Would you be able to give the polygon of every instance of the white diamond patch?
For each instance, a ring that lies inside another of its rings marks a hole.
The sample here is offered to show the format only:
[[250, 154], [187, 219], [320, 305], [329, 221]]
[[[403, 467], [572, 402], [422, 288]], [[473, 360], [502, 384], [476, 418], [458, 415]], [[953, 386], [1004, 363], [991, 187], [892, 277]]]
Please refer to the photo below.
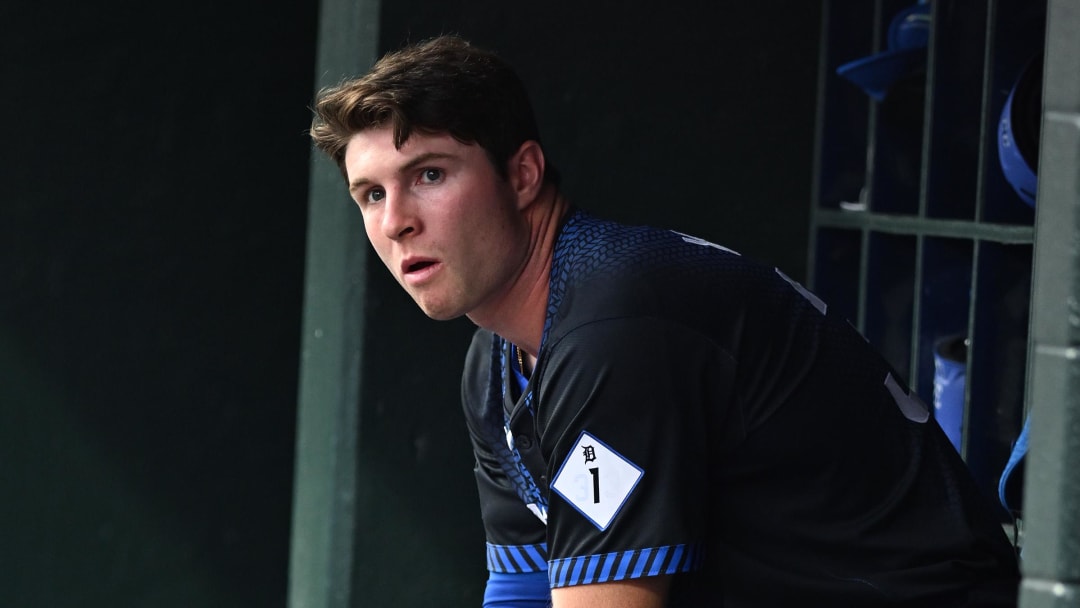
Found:
[[606, 529], [632, 492], [643, 475], [643, 470], [614, 450], [587, 432], [583, 431], [555, 476], [551, 488], [602, 531]]

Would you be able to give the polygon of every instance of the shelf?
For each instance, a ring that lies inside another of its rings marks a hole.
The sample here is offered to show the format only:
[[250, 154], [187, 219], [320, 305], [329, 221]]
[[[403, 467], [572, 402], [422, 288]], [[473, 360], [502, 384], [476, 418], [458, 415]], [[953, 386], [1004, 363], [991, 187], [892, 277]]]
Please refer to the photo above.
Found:
[[849, 211], [825, 209], [817, 209], [812, 212], [811, 222], [817, 226], [827, 228], [857, 229], [904, 235], [920, 235], [932, 237], [945, 237], [992, 241], [1008, 244], [1032, 244], [1034, 240], [1034, 228], [1031, 226], [930, 218], [907, 215], [888, 214], [862, 211]]

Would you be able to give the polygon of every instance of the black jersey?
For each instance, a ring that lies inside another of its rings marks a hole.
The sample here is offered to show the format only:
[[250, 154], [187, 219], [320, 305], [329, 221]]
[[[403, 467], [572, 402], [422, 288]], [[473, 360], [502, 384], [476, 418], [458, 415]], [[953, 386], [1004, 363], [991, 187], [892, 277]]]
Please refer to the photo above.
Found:
[[478, 330], [468, 354], [463, 381], [463, 402], [477, 460], [476, 470], [488, 543], [488, 566], [495, 572], [547, 571], [552, 588], [672, 573], [672, 605], [745, 606], [1014, 605], [1019, 577], [1014, 551], [962, 462], [921, 401], [849, 323], [779, 271], [702, 240], [671, 231], [619, 225], [576, 212], [563, 224], [554, 253], [547, 315], [537, 364], [523, 391], [514, 380], [513, 346], [492, 333]]

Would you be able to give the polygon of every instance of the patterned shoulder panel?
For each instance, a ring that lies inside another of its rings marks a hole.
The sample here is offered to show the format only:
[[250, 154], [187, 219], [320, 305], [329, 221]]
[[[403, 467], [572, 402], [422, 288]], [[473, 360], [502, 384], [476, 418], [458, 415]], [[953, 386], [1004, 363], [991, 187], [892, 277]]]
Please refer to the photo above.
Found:
[[[575, 316], [588, 315], [594, 318], [615, 313], [611, 306], [633, 305], [637, 297], [626, 297], [630, 288], [636, 294], [678, 291], [689, 303], [701, 303], [698, 307], [667, 307], [660, 312], [666, 316], [704, 319], [721, 314], [717, 306], [737, 316], [743, 311], [769, 311], [761, 320], [785, 321], [775, 315], [801, 315], [806, 307], [813, 307], [824, 316], [827, 307], [818, 298], [774, 267], [746, 257], [733, 250], [681, 232], [645, 226], [633, 226], [596, 218], [577, 210], [566, 220], [556, 244], [549, 281], [550, 288], [542, 344], [549, 344], [550, 333], [571, 311], [565, 305], [569, 298], [574, 299]], [[604, 281], [611, 293], [594, 287]], [[588, 289], [575, 290], [578, 285]]]
[[557, 323], [565, 298], [575, 285], [589, 282], [594, 279], [633, 276], [637, 279], [652, 280], [660, 277], [671, 278], [673, 273], [700, 276], [705, 268], [721, 263], [727, 265], [743, 265], [747, 263], [738, 253], [677, 232], [645, 226], [632, 226], [595, 218], [582, 211], [576, 211], [568, 218], [561, 231], [555, 248], [549, 282], [550, 290], [543, 336], [545, 342], [553, 325]]
[[638, 235], [615, 235], [622, 227], [616, 224], [596, 219], [582, 211], [576, 211], [568, 219], [560, 232], [554, 253], [549, 282], [549, 296], [542, 343], [546, 342], [551, 326], [560, 309], [571, 282], [590, 275], [601, 267], [611, 271], [617, 270], [621, 262], [629, 262], [625, 253], [632, 250], [638, 239], [643, 238], [645, 232], [640, 230]]

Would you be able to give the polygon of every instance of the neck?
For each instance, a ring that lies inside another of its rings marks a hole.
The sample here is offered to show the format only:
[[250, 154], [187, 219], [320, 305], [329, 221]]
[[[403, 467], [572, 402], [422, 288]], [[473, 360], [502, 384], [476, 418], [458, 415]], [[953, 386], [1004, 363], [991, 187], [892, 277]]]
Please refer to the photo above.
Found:
[[494, 332], [521, 348], [528, 355], [530, 368], [539, 352], [546, 315], [550, 272], [558, 230], [569, 204], [553, 185], [547, 184], [535, 200], [522, 210], [522, 216], [528, 227], [528, 247], [520, 271], [504, 296], [487, 311], [474, 311], [468, 317], [479, 326]]

